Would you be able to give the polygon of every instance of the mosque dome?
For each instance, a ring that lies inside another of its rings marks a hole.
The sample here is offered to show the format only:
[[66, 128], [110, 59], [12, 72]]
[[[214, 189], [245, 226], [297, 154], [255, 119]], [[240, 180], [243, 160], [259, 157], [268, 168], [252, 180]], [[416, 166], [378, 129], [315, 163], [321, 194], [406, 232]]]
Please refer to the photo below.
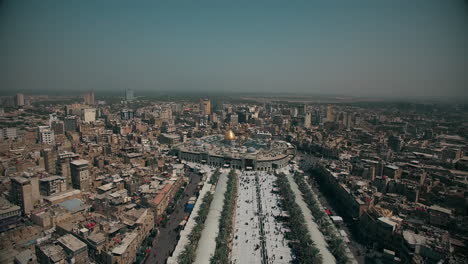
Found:
[[253, 153], [257, 150], [253, 147], [249, 147], [247, 151], [250, 153]]
[[228, 130], [225, 135], [224, 138], [225, 140], [229, 140], [230, 141], [235, 140], [236, 137], [233, 131], [232, 130]]

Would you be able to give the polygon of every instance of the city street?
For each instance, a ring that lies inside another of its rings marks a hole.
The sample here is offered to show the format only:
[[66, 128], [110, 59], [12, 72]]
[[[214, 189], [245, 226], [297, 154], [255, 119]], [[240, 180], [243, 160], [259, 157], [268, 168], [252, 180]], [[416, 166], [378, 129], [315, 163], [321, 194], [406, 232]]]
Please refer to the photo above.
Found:
[[200, 175], [192, 172], [188, 172], [190, 180], [184, 191], [184, 194], [182, 198], [175, 206], [174, 211], [170, 216], [165, 227], [161, 226], [158, 229], [158, 234], [153, 242], [153, 247], [151, 250], [150, 255], [146, 258], [145, 263], [152, 264], [161, 264], [165, 263], [167, 259], [176, 246], [178, 233], [175, 229], [177, 228], [179, 224], [184, 218], [189, 216], [189, 213], [185, 212], [184, 207], [187, 202], [191, 196], [193, 196], [196, 190], [197, 186], [201, 179]]
[[[300, 169], [304, 171], [305, 175], [312, 179], [312, 183], [310, 186], [313, 192], [317, 194], [319, 201], [325, 208], [329, 209], [332, 215], [338, 215], [333, 208], [332, 203], [327, 200], [322, 194], [316, 184], [314, 178], [314, 176], [309, 173], [309, 169], [315, 165], [315, 163], [319, 161], [319, 158], [315, 157], [312, 155], [302, 153], [298, 153], [296, 157]], [[365, 263], [365, 254], [366, 250], [364, 246], [360, 244], [353, 239], [351, 231], [347, 228], [346, 223], [339, 228], [344, 230], [348, 234], [348, 238], [350, 238], [350, 244], [348, 245], [356, 260], [360, 263]]]

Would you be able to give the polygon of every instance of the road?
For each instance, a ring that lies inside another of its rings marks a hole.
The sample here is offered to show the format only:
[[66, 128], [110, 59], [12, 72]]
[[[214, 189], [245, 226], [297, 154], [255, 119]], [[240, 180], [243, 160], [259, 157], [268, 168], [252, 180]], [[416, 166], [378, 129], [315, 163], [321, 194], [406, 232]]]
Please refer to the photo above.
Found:
[[[350, 244], [348, 246], [353, 254], [358, 263], [365, 263], [365, 255], [364, 257], [366, 251], [365, 246], [359, 243], [353, 238], [352, 233], [346, 225], [343, 225], [339, 228], [342, 229], [347, 233], [350, 240]], [[314, 179], [314, 176], [310, 174], [308, 170], [316, 164], [321, 159], [308, 154], [299, 153], [296, 157], [301, 169], [305, 172], [305, 175], [311, 177], [309, 178]], [[332, 215], [339, 215], [335, 211], [332, 205], [325, 197], [317, 187], [317, 183], [312, 179], [310, 186], [313, 192], [317, 194], [319, 200], [322, 205], [323, 206], [331, 211]]]
[[216, 240], [219, 230], [219, 222], [224, 203], [224, 196], [227, 189], [228, 173], [226, 172], [222, 172], [219, 178], [213, 198], [213, 200], [210, 205], [210, 209], [204, 224], [205, 226], [202, 232], [196, 251], [196, 258], [194, 262], [196, 264], [202, 264], [209, 263], [211, 257], [214, 253], [216, 248]]
[[186, 217], [187, 217], [191, 214], [185, 212], [184, 207], [190, 197], [194, 195], [198, 184], [202, 178], [198, 173], [189, 172], [189, 183], [186, 187], [184, 191], [184, 195], [175, 206], [174, 212], [170, 216], [165, 227], [162, 226], [158, 227], [158, 233], [153, 242], [153, 246], [151, 250], [150, 255], [146, 258], [145, 263], [150, 264], [162, 264], [166, 263], [167, 258], [169, 257], [177, 244], [177, 238], [179, 233], [176, 229], [181, 221]]
[[316, 222], [315, 224], [315, 220], [302, 195], [297, 184], [296, 183], [293, 178], [292, 173], [285, 171], [288, 180], [292, 190], [295, 195], [295, 200], [297, 204], [300, 208], [304, 216], [305, 223], [309, 233], [311, 239], [314, 243], [316, 248], [319, 249], [323, 259], [323, 263], [336, 263], [335, 257], [333, 256], [328, 248], [328, 245], [323, 234], [321, 233], [320, 228]]

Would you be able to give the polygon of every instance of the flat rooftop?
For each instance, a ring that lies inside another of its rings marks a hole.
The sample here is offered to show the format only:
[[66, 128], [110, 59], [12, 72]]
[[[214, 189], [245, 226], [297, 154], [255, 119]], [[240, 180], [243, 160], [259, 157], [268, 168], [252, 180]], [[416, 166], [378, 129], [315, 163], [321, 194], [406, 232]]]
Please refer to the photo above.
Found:
[[65, 247], [69, 249], [70, 251], [75, 252], [82, 249], [82, 248], [86, 247], [86, 244], [74, 236], [70, 234], [67, 234], [57, 239], [57, 241]]
[[76, 166], [79, 166], [88, 165], [89, 162], [88, 161], [83, 159], [78, 159], [80, 160], [75, 160], [70, 162], [70, 164], [72, 164]]

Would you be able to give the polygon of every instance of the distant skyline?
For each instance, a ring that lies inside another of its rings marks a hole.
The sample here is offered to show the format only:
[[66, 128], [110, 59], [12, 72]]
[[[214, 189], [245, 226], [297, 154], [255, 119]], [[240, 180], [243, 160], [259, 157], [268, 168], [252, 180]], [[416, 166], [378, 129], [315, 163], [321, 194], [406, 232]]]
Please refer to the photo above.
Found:
[[160, 92], [184, 92], [275, 93], [345, 95], [377, 97], [439, 97], [468, 98], [468, 1], [413, 0], [307, 1], [272, 0], [268, 1], [131, 1], [121, 0], [80, 1], [46, 0], [38, 1], [0, 0], [0, 90], [7, 94], [16, 91], [56, 91], [61, 93], [94, 90], [98, 92], [124, 92], [128, 87], [137, 93]]

